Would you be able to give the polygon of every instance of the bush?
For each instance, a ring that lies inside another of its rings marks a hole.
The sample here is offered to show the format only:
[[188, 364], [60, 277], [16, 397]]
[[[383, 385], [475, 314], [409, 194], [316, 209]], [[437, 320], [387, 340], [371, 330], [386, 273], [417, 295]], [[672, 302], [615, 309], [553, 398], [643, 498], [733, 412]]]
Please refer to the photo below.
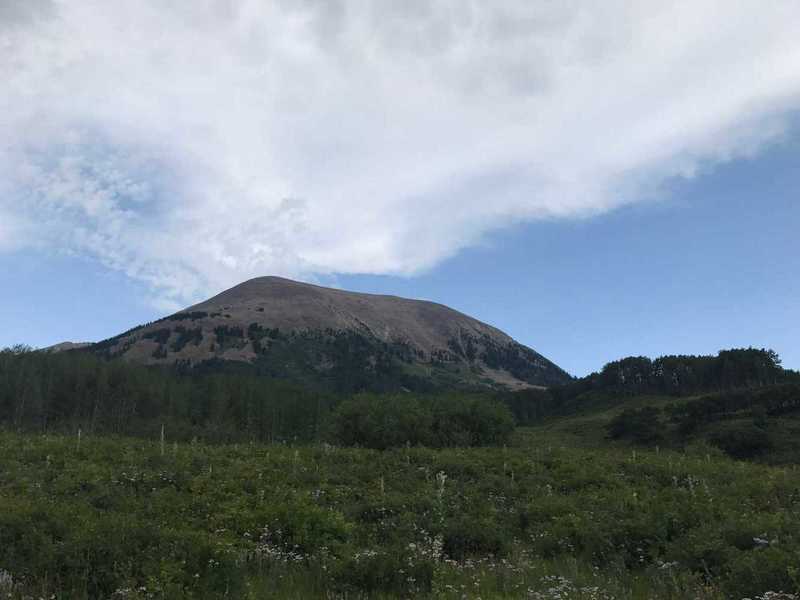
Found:
[[629, 439], [637, 443], [646, 444], [655, 443], [662, 438], [661, 430], [660, 411], [652, 406], [638, 409], [626, 409], [611, 421], [607, 426], [608, 435], [615, 439]]
[[437, 397], [420, 397], [409, 395], [383, 395], [361, 394], [342, 402], [332, 414], [330, 430], [333, 441], [341, 445], [381, 449], [406, 445], [438, 447], [459, 447], [500, 445], [507, 442], [514, 428], [513, 417], [507, 407], [495, 401], [479, 397], [452, 395]]
[[772, 442], [768, 433], [762, 428], [751, 422], [727, 424], [712, 432], [709, 437], [709, 441], [715, 446], [734, 458], [745, 459], [752, 458], [767, 451], [772, 448]]
[[445, 555], [454, 560], [461, 561], [469, 557], [484, 556], [500, 556], [506, 553], [508, 544], [508, 535], [494, 523], [484, 518], [472, 518], [468, 516], [463, 516], [452, 521], [445, 530], [443, 548]]
[[552, 446], [545, 431], [505, 448], [367, 450], [280, 444], [181, 444], [162, 455], [159, 441], [86, 435], [78, 448], [75, 436], [0, 434], [0, 589], [13, 597], [104, 598], [379, 598], [534, 597], [525, 590], [556, 589], [543, 581], [543, 574], [568, 578], [581, 593], [559, 593], [561, 598], [711, 599], [761, 597], [768, 591], [797, 592], [799, 471], [731, 461], [719, 451], [687, 454], [670, 451], [630, 453], [602, 447], [576, 448]]
[[371, 598], [376, 592], [389, 592], [405, 597], [411, 597], [430, 591], [434, 576], [434, 564], [429, 560], [416, 560], [408, 546], [397, 546], [384, 549], [366, 549], [355, 553], [348, 559], [341, 562], [333, 573], [336, 587], [346, 592], [353, 591], [357, 597], [362, 597], [359, 593], [367, 592]]
[[435, 447], [464, 446], [497, 446], [507, 443], [514, 429], [514, 419], [509, 409], [499, 402], [478, 397], [468, 397], [452, 395], [434, 399], [430, 404], [434, 417]]

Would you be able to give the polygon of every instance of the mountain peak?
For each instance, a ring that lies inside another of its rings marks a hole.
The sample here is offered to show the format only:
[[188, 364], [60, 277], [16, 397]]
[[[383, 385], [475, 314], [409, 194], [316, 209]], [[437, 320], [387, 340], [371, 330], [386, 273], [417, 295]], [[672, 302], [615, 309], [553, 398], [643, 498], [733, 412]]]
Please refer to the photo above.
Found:
[[446, 306], [427, 301], [347, 291], [271, 276], [250, 279], [213, 297], [170, 316], [97, 345], [106, 354], [148, 364], [177, 364], [193, 366], [231, 361], [245, 363], [269, 375], [325, 380], [337, 376], [372, 380], [376, 383], [397, 379], [396, 387], [433, 378], [444, 385], [484, 385], [514, 388], [551, 385], [570, 380], [568, 375], [550, 361], [493, 327]]

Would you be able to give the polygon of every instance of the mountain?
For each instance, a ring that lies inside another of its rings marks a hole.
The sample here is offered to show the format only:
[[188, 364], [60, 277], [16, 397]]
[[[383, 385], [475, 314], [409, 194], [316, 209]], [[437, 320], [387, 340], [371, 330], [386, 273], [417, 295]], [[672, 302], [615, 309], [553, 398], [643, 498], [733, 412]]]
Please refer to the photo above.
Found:
[[440, 304], [391, 296], [349, 292], [273, 277], [261, 277], [242, 283], [206, 301], [149, 324], [141, 326], [92, 346], [92, 351], [142, 364], [170, 364], [186, 370], [247, 369], [266, 375], [287, 378], [345, 391], [364, 389], [414, 389], [475, 386], [515, 389], [562, 384], [571, 381], [570, 375], [548, 360], [496, 328]]
[[88, 342], [77, 342], [66, 341], [41, 349], [46, 352], [62, 352], [84, 348], [92, 346], [92, 343]]

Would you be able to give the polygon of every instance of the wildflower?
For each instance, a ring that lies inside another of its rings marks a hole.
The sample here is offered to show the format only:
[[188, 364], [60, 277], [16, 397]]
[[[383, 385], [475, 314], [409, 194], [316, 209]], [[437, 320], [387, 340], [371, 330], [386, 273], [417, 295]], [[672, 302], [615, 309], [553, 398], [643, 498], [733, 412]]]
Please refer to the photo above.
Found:
[[17, 585], [14, 578], [11, 573], [3, 569], [0, 569], [0, 591], [6, 591], [11, 592]]
[[760, 538], [759, 536], [753, 538], [753, 542], [757, 548], [762, 548], [770, 545], [770, 541], [766, 538], [766, 534], [762, 534]]

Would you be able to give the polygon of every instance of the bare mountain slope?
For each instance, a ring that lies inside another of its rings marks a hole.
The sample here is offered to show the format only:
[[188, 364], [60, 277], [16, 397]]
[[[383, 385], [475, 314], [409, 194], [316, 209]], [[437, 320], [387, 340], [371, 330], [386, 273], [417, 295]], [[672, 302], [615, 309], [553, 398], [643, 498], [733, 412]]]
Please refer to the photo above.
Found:
[[440, 304], [391, 296], [356, 293], [301, 283], [277, 277], [264, 277], [247, 281], [208, 300], [173, 315], [95, 345], [97, 351], [146, 364], [174, 364], [196, 367], [233, 361], [249, 363], [265, 374], [295, 378], [308, 378], [337, 383], [335, 387], [350, 387], [348, 379], [356, 383], [355, 388], [404, 387], [425, 381], [441, 385], [475, 384], [515, 388], [562, 383], [570, 377], [554, 364], [497, 329]]

